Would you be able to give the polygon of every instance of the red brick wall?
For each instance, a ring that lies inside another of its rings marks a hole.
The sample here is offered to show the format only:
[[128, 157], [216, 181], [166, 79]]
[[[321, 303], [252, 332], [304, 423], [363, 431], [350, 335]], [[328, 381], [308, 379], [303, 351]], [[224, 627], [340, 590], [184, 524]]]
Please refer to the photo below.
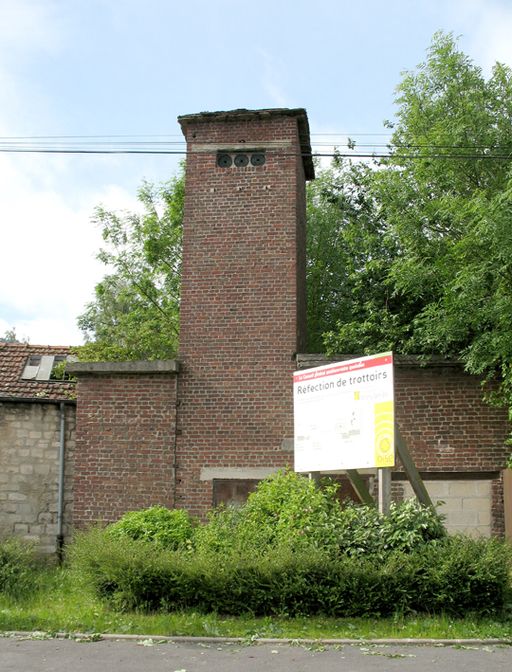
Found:
[[397, 367], [395, 375], [396, 413], [401, 432], [408, 445], [418, 469], [424, 472], [444, 472], [446, 479], [453, 472], [472, 472], [478, 474], [487, 471], [492, 479], [491, 523], [492, 534], [501, 536], [504, 532], [504, 521], [503, 486], [501, 474], [509, 449], [505, 444], [510, 429], [506, 409], [492, 407], [483, 401], [480, 380], [463, 372], [462, 367]]
[[[202, 467], [220, 466], [224, 467], [279, 466], [293, 463], [293, 453], [282, 450], [279, 443], [275, 451], [262, 450], [251, 456], [238, 446], [244, 431], [254, 430], [258, 438], [268, 436], [251, 423], [250, 413], [253, 403], [248, 394], [252, 387], [239, 378], [240, 398], [229, 402], [234, 404], [233, 410], [227, 409], [227, 402], [208, 385], [194, 405], [195, 415], [185, 413], [184, 396], [180, 392], [180, 413], [189, 419], [192, 430], [203, 427], [215, 399], [228, 414], [222, 430], [215, 433], [214, 440], [221, 436], [222, 452], [203, 452], [188, 458], [194, 466], [185, 490], [183, 479], [179, 489], [180, 499], [175, 501], [173, 488], [177, 375], [121, 374], [105, 376], [80, 374], [78, 386], [76, 468], [74, 487], [74, 524], [79, 527], [97, 520], [115, 520], [126, 511], [156, 504], [181, 506], [200, 514], [212, 507], [212, 481], [200, 482], [199, 472]], [[503, 496], [500, 470], [508, 453], [505, 441], [509, 427], [505, 410], [491, 407], [483, 402], [479, 379], [464, 373], [460, 366], [430, 367], [397, 365], [395, 371], [397, 420], [417, 466], [426, 477], [429, 472], [436, 472], [438, 478], [460, 477], [460, 472], [487, 473], [487, 478], [493, 477], [492, 496], [492, 529], [495, 534], [503, 534]], [[291, 406], [283, 420], [291, 430]], [[291, 374], [285, 373], [282, 380], [291, 387]], [[183, 454], [178, 454], [178, 466], [183, 463]], [[256, 413], [269, 407], [263, 404]]]
[[494, 536], [504, 536], [505, 532], [505, 513], [504, 500], [503, 477], [503, 471], [500, 471], [498, 477], [492, 481], [491, 492], [491, 531]]
[[[179, 434], [177, 443], [178, 505], [185, 505], [196, 514], [203, 514], [212, 504], [211, 482], [199, 481], [201, 467], [228, 467], [283, 466], [292, 462], [292, 453], [281, 448], [283, 440], [293, 437], [291, 376], [294, 366], [294, 355], [304, 342], [305, 315], [304, 310], [304, 176], [296, 117], [283, 115], [245, 120], [188, 121], [184, 126], [189, 152], [187, 161], [180, 343], [179, 361], [182, 367], [180, 378]], [[219, 168], [216, 163], [215, 145], [266, 148], [266, 163], [262, 166]], [[289, 143], [286, 148], [275, 148], [275, 141]], [[210, 152], [195, 151], [206, 145], [212, 147]]]
[[[293, 465], [292, 373], [295, 368], [295, 354], [305, 347], [305, 210], [303, 158], [304, 125], [295, 114], [195, 115], [180, 119], [188, 142], [180, 342], [180, 374], [154, 374], [78, 375], [77, 446], [74, 524], [116, 519], [126, 510], [158, 503], [186, 508], [201, 516], [213, 505], [212, 480], [201, 480], [201, 469], [268, 468]], [[454, 366], [396, 366], [397, 419], [419, 469], [450, 474], [457, 471], [498, 472], [505, 460], [508, 425], [505, 412], [484, 404], [479, 381]], [[266, 163], [261, 166], [218, 168], [217, 149], [236, 149], [266, 149]], [[502, 489], [496, 478], [492, 491], [495, 530], [501, 525]], [[237, 475], [240, 479], [254, 479], [253, 472]]]
[[479, 379], [464, 373], [461, 367], [406, 367], [398, 365], [395, 372], [396, 415], [402, 434], [410, 449], [418, 469], [429, 471], [493, 471], [503, 467], [508, 449], [504, 444], [509, 430], [506, 409], [495, 408], [482, 401], [482, 390]]
[[157, 504], [172, 507], [174, 503], [173, 494], [173, 461], [175, 434], [176, 396], [176, 377], [172, 374], [118, 374], [114, 375], [80, 375], [77, 390], [77, 438], [75, 468], [73, 522], [75, 527], [82, 527], [92, 522], [117, 520], [124, 512]]

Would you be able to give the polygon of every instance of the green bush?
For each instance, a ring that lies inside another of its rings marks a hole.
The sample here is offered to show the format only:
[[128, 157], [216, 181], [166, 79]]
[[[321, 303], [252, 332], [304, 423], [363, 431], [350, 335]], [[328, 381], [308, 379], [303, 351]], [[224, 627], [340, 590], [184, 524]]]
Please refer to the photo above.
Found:
[[427, 542], [443, 538], [446, 534], [440, 517], [433, 508], [425, 507], [413, 500], [391, 505], [390, 516], [383, 516], [373, 507], [346, 502], [342, 507], [337, 497], [337, 485], [327, 482], [320, 489], [313, 481], [293, 472], [279, 472], [261, 482], [243, 507], [220, 509], [212, 513], [207, 524], [197, 530], [195, 542], [197, 551], [203, 553], [264, 554], [278, 547], [287, 547], [295, 550], [320, 549], [335, 557], [343, 554], [360, 557], [370, 554], [381, 557], [395, 550], [409, 552]]
[[190, 546], [194, 530], [193, 522], [188, 512], [182, 509], [169, 509], [159, 506], [155, 506], [142, 510], [129, 512], [123, 515], [121, 519], [108, 527], [108, 534], [114, 538], [121, 538], [125, 537], [135, 540], [151, 541], [166, 549], [173, 550]]
[[33, 546], [17, 538], [14, 537], [0, 540], [0, 592], [15, 598], [21, 597], [33, 590], [37, 582], [36, 559]]
[[313, 481], [293, 472], [281, 471], [260, 482], [255, 492], [251, 493], [245, 505], [238, 507], [221, 508], [211, 513], [208, 523], [197, 530], [196, 537], [196, 549], [202, 553], [214, 552], [231, 553], [263, 554], [277, 547], [292, 547], [296, 550], [310, 548], [323, 548], [335, 545], [337, 536], [336, 521], [341, 507], [336, 497], [337, 485], [327, 484], [322, 488], [318, 488]]
[[431, 507], [426, 507], [412, 499], [399, 503], [392, 503], [389, 515], [383, 516], [373, 507], [358, 505], [350, 502], [346, 502], [338, 517], [336, 524], [338, 549], [342, 553], [354, 557], [362, 557], [368, 555], [382, 557], [394, 551], [410, 552], [419, 548], [427, 542], [443, 539], [446, 535], [441, 516]]
[[133, 608], [137, 606], [133, 600], [133, 595], [137, 595], [140, 590], [139, 586], [153, 566], [153, 562], [170, 554], [164, 552], [162, 547], [149, 541], [135, 541], [126, 535], [112, 535], [107, 528], [92, 528], [85, 532], [78, 532], [75, 536], [73, 543], [67, 548], [66, 563], [73, 571], [78, 581], [82, 581], [91, 586], [96, 594], [103, 599], [113, 602], [120, 608]]
[[[79, 535], [69, 552], [70, 561], [94, 588], [96, 593], [120, 609], [169, 610], [192, 609], [232, 614], [251, 612], [256, 615], [323, 615], [341, 617], [388, 615], [397, 612], [426, 612], [459, 615], [471, 610], [483, 616], [501, 610], [509, 597], [510, 547], [497, 541], [447, 537], [435, 509], [422, 507], [415, 500], [393, 505], [389, 516], [383, 517], [374, 508], [347, 503], [341, 507], [333, 485], [318, 489], [312, 481], [291, 472], [281, 472], [262, 482], [243, 507], [222, 509], [212, 514], [208, 523], [197, 528], [191, 550], [192, 525], [186, 513], [155, 509], [128, 514], [113, 526]], [[184, 522], [179, 534], [168, 523], [170, 517]]]
[[409, 612], [423, 612], [462, 615], [469, 611], [485, 616], [502, 610], [509, 596], [510, 547], [497, 541], [462, 538], [448, 538], [407, 553], [397, 551], [388, 553], [384, 559], [375, 556], [357, 557], [343, 556], [335, 558], [319, 550], [295, 551], [279, 546], [264, 556], [218, 556], [165, 550], [149, 542], [110, 538], [104, 531], [94, 530], [77, 538], [71, 553], [71, 561], [90, 581], [98, 594], [119, 609], [165, 610], [172, 611], [187, 609], [236, 615], [249, 612], [258, 615], [323, 615], [335, 617], [378, 616]]
[[480, 615], [488, 615], [500, 610], [510, 602], [511, 594], [511, 547], [505, 542], [494, 539], [474, 539], [461, 535], [450, 537], [438, 545], [426, 545], [422, 551], [419, 569], [414, 572], [415, 583], [413, 587], [417, 601], [412, 606], [417, 611], [428, 611], [461, 615], [467, 612], [474, 612]]
[[422, 505], [415, 499], [410, 499], [403, 502], [391, 504], [389, 516], [383, 516], [383, 535], [388, 548], [409, 551], [421, 544], [444, 538], [447, 534], [443, 524], [444, 517], [437, 513], [435, 508]]
[[244, 535], [241, 531], [243, 524], [245, 513], [244, 507], [232, 506], [224, 507], [222, 506], [208, 513], [208, 523], [199, 526], [195, 531], [194, 542], [194, 547], [197, 554], [207, 555], [212, 554], [221, 554], [226, 555], [246, 551], [251, 552], [254, 545], [244, 543]]

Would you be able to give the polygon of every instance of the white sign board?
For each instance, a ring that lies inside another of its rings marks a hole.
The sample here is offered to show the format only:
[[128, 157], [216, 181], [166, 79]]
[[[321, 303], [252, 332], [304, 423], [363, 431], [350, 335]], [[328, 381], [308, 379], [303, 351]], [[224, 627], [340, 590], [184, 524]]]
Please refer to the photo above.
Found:
[[294, 438], [295, 472], [330, 471], [394, 466], [394, 411], [393, 354], [390, 352], [327, 365], [294, 373]]

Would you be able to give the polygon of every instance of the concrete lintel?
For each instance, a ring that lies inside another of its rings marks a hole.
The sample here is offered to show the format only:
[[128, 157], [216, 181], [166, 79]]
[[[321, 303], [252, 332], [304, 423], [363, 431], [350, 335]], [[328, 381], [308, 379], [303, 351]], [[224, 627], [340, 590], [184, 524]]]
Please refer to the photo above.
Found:
[[78, 362], [68, 363], [66, 367], [67, 372], [76, 376], [84, 374], [91, 375], [130, 374], [159, 374], [178, 373], [180, 369], [178, 360], [157, 360], [153, 361], [139, 360], [134, 361], [114, 362]]
[[269, 140], [265, 141], [257, 140], [253, 141], [249, 140], [245, 140], [244, 144], [226, 143], [220, 143], [194, 144], [191, 148], [192, 153], [213, 153], [219, 151], [230, 153], [262, 151], [276, 149], [285, 149], [290, 148], [292, 144], [290, 140], [275, 141]]
[[216, 479], [242, 479], [261, 480], [278, 471], [280, 467], [202, 467], [200, 474], [200, 481], [208, 481]]

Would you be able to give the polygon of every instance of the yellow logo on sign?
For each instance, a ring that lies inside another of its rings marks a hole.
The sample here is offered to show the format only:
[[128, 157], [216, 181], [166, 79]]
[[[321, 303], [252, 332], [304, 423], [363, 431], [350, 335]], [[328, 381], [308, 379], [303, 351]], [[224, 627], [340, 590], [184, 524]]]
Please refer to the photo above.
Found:
[[392, 401], [387, 401], [374, 404], [374, 409], [375, 463], [377, 467], [387, 467], [394, 466], [394, 410]]

